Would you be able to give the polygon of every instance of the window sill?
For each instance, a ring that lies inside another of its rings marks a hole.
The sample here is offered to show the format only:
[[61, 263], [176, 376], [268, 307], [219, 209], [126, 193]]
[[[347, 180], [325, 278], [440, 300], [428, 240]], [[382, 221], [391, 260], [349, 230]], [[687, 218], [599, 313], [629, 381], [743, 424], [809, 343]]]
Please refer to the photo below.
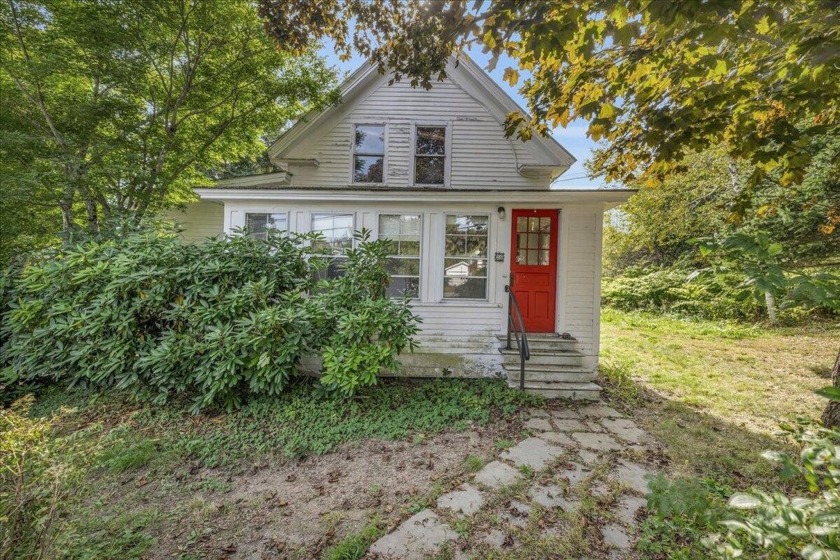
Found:
[[486, 299], [444, 299], [437, 301], [412, 304], [415, 307], [435, 307], [444, 306], [455, 307], [460, 306], [472, 308], [476, 307], [485, 308], [502, 308], [501, 304], [491, 302]]

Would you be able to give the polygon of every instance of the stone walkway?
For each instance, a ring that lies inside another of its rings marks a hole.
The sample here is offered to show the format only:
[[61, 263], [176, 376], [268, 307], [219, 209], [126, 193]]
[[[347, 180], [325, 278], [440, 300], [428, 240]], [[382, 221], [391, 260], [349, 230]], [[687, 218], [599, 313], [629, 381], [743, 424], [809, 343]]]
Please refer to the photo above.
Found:
[[516, 551], [523, 541], [539, 541], [543, 547], [563, 547], [563, 534], [584, 533], [586, 552], [571, 558], [631, 558], [638, 512], [646, 503], [647, 479], [654, 472], [646, 465], [652, 441], [634, 422], [601, 402], [576, 408], [571, 404], [562, 404], [563, 408], [532, 410], [523, 428], [531, 435], [503, 452], [473, 476], [472, 480], [439, 497], [434, 508], [424, 509], [401, 523], [395, 530], [376, 541], [369, 549], [367, 558], [418, 560], [437, 556], [460, 559], [484, 557], [489, 549], [504, 554], [505, 550]]

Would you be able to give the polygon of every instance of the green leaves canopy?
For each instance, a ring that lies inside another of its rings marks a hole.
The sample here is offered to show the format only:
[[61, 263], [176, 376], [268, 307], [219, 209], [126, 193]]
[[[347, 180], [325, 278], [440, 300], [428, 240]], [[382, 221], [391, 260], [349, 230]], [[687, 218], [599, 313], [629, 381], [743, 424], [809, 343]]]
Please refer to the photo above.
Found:
[[266, 150], [261, 135], [276, 130], [307, 109], [333, 101], [334, 73], [308, 51], [297, 57], [279, 51], [265, 35], [255, 10], [248, 0], [47, 0], [32, 2], [9, 0], [0, 5], [0, 54], [4, 62], [0, 71], [0, 86], [4, 99], [0, 144], [3, 156], [0, 171], [7, 182], [27, 187], [12, 189], [18, 205], [24, 209], [35, 193], [61, 211], [66, 231], [81, 223], [96, 232], [101, 219], [127, 213], [137, 219], [151, 211], [192, 198], [190, 188], [206, 180], [209, 171], [244, 157], [252, 157]]
[[[590, 120], [589, 135], [608, 144], [594, 161], [594, 170], [610, 180], [626, 181], [665, 173], [677, 167], [684, 154], [725, 142], [730, 155], [753, 163], [752, 182], [779, 168], [783, 185], [800, 181], [810, 158], [805, 146], [816, 134], [836, 134], [840, 125], [840, 80], [836, 80], [840, 56], [840, 10], [833, 0], [717, 0], [674, 2], [666, 0], [616, 2], [609, 0], [514, 2], [503, 0], [447, 0], [438, 2], [382, 0], [325, 0], [316, 4], [305, 0], [260, 0], [269, 30], [281, 46], [303, 48], [310, 39], [329, 36], [346, 55], [354, 48], [371, 57], [397, 79], [407, 75], [414, 84], [428, 87], [444, 72], [447, 56], [475, 43], [490, 51], [494, 61], [502, 54], [510, 55], [530, 76], [521, 87], [534, 121], [518, 113], [508, 117], [508, 132], [524, 138], [578, 118]], [[504, 75], [511, 84], [519, 80], [512, 69]], [[351, 38], [347, 22], [356, 19]]]

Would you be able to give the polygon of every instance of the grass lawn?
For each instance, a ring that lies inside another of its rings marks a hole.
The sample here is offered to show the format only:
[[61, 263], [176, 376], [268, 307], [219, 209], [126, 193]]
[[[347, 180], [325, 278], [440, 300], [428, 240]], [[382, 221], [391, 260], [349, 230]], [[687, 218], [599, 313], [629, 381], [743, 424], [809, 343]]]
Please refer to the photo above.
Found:
[[771, 328], [628, 313], [605, 309], [602, 318], [602, 347], [601, 370], [612, 395], [638, 411], [637, 415], [646, 428], [670, 448], [675, 467], [687, 474], [717, 474], [731, 477], [736, 484], [743, 474], [743, 484], [759, 482], [765, 471], [757, 454], [767, 447], [780, 445], [775, 435], [780, 423], [802, 417], [818, 419], [825, 401], [813, 392], [827, 383], [840, 340], [840, 329], [826, 324], [792, 328]]
[[803, 491], [797, 482], [781, 480], [775, 466], [759, 456], [766, 449], [796, 452], [779, 432], [779, 424], [800, 417], [818, 419], [825, 402], [813, 392], [830, 383], [829, 377], [840, 339], [838, 325], [818, 324], [788, 328], [773, 328], [605, 310], [602, 315], [601, 383], [607, 387], [606, 396], [661, 442], [667, 459], [665, 470], [670, 481], [659, 481], [653, 493], [663, 515], [647, 519], [638, 552], [641, 558], [706, 558], [708, 553], [699, 545], [699, 538], [719, 529], [715, 524], [721, 515], [731, 517], [731, 511], [724, 511], [725, 498], [735, 490], [756, 487], [768, 490]]

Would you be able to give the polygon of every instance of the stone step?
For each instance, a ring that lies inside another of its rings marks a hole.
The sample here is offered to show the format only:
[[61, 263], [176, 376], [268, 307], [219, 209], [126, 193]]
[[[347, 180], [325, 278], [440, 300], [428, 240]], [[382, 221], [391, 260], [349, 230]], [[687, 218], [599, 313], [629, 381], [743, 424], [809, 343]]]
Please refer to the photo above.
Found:
[[[537, 350], [530, 351], [530, 358], [526, 363], [526, 367], [529, 365], [559, 365], [580, 366], [585, 355], [577, 351], [564, 351], [560, 352]], [[509, 350], [502, 348], [498, 351], [503, 355], [503, 362], [505, 366], [519, 365], [520, 361], [519, 350]]]
[[[531, 394], [536, 394], [548, 399], [554, 399], [559, 398], [575, 400], [599, 400], [601, 387], [594, 383], [589, 382], [585, 383], [570, 383], [558, 382], [560, 383], [546, 382], [526, 381], [525, 391]], [[513, 389], [519, 389], [519, 384], [508, 380], [508, 386]]]
[[[532, 351], [541, 349], [546, 350], [575, 350], [578, 341], [574, 339], [563, 339], [558, 336], [536, 336], [529, 333], [528, 338], [529, 346]], [[497, 337], [502, 344], [501, 346], [503, 349], [507, 341], [506, 335], [500, 335]], [[515, 350], [516, 347], [516, 341], [514, 336], [512, 339], [512, 345]]]
[[[564, 382], [583, 383], [592, 381], [597, 378], [597, 373], [579, 368], [574, 367], [560, 368], [548, 370], [537, 369], [526, 365], [525, 375], [526, 383], [530, 381], [557, 382]], [[518, 367], [513, 367], [509, 366], [505, 368], [509, 380], [514, 381], [518, 384], [520, 371]]]

